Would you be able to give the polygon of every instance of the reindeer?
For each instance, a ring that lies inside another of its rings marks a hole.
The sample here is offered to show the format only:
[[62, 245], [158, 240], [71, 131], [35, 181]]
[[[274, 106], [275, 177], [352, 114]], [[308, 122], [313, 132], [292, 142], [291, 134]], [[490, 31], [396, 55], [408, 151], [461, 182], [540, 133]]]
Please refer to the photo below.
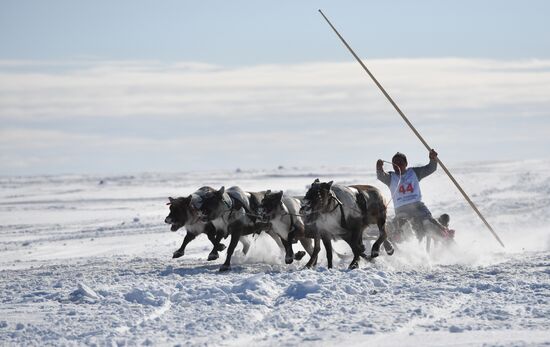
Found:
[[[181, 197], [175, 198], [169, 197], [168, 203], [170, 210], [169, 214], [165, 219], [165, 223], [172, 225], [170, 230], [174, 232], [185, 226], [187, 232], [182, 244], [179, 249], [174, 252], [172, 258], [178, 258], [184, 255], [186, 246], [200, 234], [206, 233], [213, 246], [212, 250], [208, 256], [208, 261], [212, 261], [219, 258], [219, 253], [225, 249], [225, 245], [219, 241], [221, 241], [219, 233], [211, 222], [202, 221], [199, 217], [197, 207], [200, 203], [205, 195], [216, 190], [206, 186], [200, 188], [192, 194], [186, 197]], [[243, 250], [247, 251], [250, 245], [249, 241], [243, 238]]]
[[[394, 251], [392, 244], [388, 241], [385, 228], [386, 218], [386, 207], [384, 199], [379, 190], [374, 187], [366, 185], [345, 186], [328, 182], [321, 182], [317, 178], [307, 192], [303, 200], [300, 212], [304, 217], [306, 232], [314, 238], [314, 250], [306, 267], [312, 267], [317, 261], [318, 254], [320, 250], [320, 241], [322, 240], [326, 250], [328, 267], [332, 269], [332, 239], [342, 238], [351, 247], [353, 254], [353, 260], [349, 265], [349, 269], [354, 269], [358, 267], [358, 262], [360, 257], [371, 259], [379, 255], [380, 246], [383, 244], [388, 255], [392, 255]], [[370, 257], [365, 254], [365, 247], [362, 242], [363, 230], [370, 224], [377, 224], [380, 234], [372, 247]]]
[[211, 222], [217, 230], [222, 232], [217, 234], [218, 241], [231, 235], [230, 243], [227, 249], [226, 260], [220, 268], [220, 272], [230, 270], [230, 264], [232, 255], [236, 247], [238, 240], [243, 236], [264, 231], [268, 231], [268, 234], [273, 238], [280, 248], [284, 248], [278, 236], [266, 229], [267, 225], [259, 220], [257, 210], [266, 192], [246, 192], [238, 187], [231, 187], [226, 190], [222, 186], [219, 191], [210, 192], [205, 195], [200, 204], [200, 211], [201, 217], [204, 222]]
[[313, 251], [311, 239], [305, 237], [305, 228], [303, 220], [299, 213], [301, 205], [300, 199], [284, 195], [282, 191], [273, 194], [269, 189], [265, 195], [258, 209], [258, 213], [262, 221], [280, 238], [285, 250], [285, 264], [291, 264], [295, 259], [300, 260], [306, 253], [301, 251], [294, 254], [292, 246], [298, 239], [310, 256]]
[[448, 214], [444, 213], [435, 220], [443, 227], [443, 230], [434, 226], [430, 221], [419, 218], [407, 218], [406, 216], [398, 215], [387, 222], [388, 237], [395, 243], [399, 243], [414, 236], [415, 236], [420, 244], [426, 238], [426, 249], [427, 253], [430, 253], [432, 240], [434, 243], [434, 247], [438, 247], [439, 245], [447, 247], [453, 245], [454, 243], [455, 230], [449, 228], [450, 217]]

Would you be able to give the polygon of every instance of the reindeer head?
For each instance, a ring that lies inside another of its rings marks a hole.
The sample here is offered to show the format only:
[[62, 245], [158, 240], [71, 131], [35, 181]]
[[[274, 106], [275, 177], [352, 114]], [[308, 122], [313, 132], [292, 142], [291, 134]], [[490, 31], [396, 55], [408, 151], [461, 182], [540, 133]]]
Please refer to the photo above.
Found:
[[321, 182], [317, 178], [311, 185], [302, 202], [302, 206], [299, 213], [305, 216], [304, 220], [306, 224], [312, 223], [322, 213], [328, 210], [333, 194], [331, 188], [333, 181], [327, 182]]
[[165, 224], [171, 224], [171, 231], [176, 231], [185, 225], [189, 221], [190, 217], [190, 209], [191, 195], [187, 197], [183, 197], [175, 198], [169, 197], [169, 203], [168, 203], [170, 210], [169, 215], [165, 219]]
[[211, 221], [219, 217], [231, 207], [229, 202], [229, 198], [225, 192], [225, 188], [222, 186], [220, 190], [208, 192], [202, 197], [200, 207], [198, 205], [200, 218], [204, 221]]
[[276, 217], [279, 212], [285, 209], [282, 202], [283, 192], [281, 191], [274, 193], [268, 190], [265, 195], [258, 210], [258, 215], [259, 213], [261, 220], [268, 221]]

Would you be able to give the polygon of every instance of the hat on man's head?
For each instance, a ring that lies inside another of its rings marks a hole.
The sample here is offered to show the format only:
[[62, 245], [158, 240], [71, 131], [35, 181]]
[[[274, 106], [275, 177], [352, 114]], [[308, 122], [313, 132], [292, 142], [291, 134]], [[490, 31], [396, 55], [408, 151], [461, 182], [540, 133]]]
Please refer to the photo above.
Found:
[[401, 152], [397, 152], [392, 158], [392, 162], [395, 162], [396, 159], [400, 159], [400, 160], [404, 161], [405, 165], [407, 165], [408, 164], [406, 156], [402, 153]]

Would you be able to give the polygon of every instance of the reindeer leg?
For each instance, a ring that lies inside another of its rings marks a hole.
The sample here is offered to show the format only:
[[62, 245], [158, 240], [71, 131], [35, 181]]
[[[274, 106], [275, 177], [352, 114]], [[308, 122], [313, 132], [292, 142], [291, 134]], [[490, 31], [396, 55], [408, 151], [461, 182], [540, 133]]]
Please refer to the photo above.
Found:
[[378, 227], [380, 235], [373, 245], [371, 251], [371, 258], [375, 258], [379, 256], [380, 248], [380, 247], [387, 239], [387, 234], [385, 228], [385, 217], [383, 218], [379, 218], [377, 222]]
[[226, 247], [223, 243], [219, 242], [221, 241], [221, 237], [218, 238], [217, 232], [215, 228], [212, 224], [208, 223], [206, 227], [206, 231], [208, 238], [211, 242], [214, 247], [214, 250], [219, 251], [217, 252], [223, 251]]
[[282, 237], [281, 237], [276, 233], [272, 230], [268, 230], [267, 233], [275, 242], [277, 244], [278, 248], [285, 251], [286, 253], [287, 249], [285, 243], [285, 242]]
[[306, 254], [306, 252], [304, 251], [298, 251], [294, 253], [294, 260], [298, 260], [298, 261], [302, 259]]
[[394, 254], [395, 250], [393, 245], [389, 239], [385, 239], [383, 243], [386, 253], [390, 256]]
[[282, 243], [284, 247], [285, 251], [285, 263], [287, 264], [291, 264], [294, 260], [294, 255], [292, 247], [292, 242], [288, 240], [285, 240], [281, 238], [280, 240]]
[[348, 269], [354, 269], [358, 268], [359, 258], [364, 255], [365, 248], [362, 242], [362, 233], [363, 227], [362, 223], [359, 221], [353, 225], [353, 230], [349, 239], [348, 244], [352, 250], [354, 256], [352, 261], [348, 267]]
[[231, 234], [231, 240], [229, 246], [227, 250], [226, 259], [224, 263], [220, 268], [219, 271], [227, 271], [231, 269], [230, 264], [232, 255], [238, 243], [242, 230], [242, 225], [229, 225], [228, 227]]
[[318, 230], [315, 229], [313, 233], [314, 244], [313, 251], [310, 257], [310, 259], [306, 265], [306, 268], [310, 268], [316, 264], [317, 262], [318, 254], [320, 250], [320, 244], [321, 238], [319, 234]]
[[312, 240], [305, 237], [305, 228], [303, 224], [299, 223], [295, 223], [292, 230], [289, 234], [289, 241], [291, 241], [290, 236], [294, 237], [292, 243], [296, 242], [297, 239], [302, 245], [306, 252], [300, 251], [294, 253], [294, 260], [301, 260], [305, 255], [307, 251], [310, 256], [314, 248], [313, 247], [311, 241]]
[[443, 227], [436, 221], [432, 219], [428, 219], [423, 221], [423, 226], [425, 231], [426, 239], [426, 251], [429, 255], [431, 248], [431, 242], [433, 239], [434, 243], [434, 249], [435, 247], [436, 237], [440, 236], [439, 230], [437, 229], [442, 229]]
[[180, 248], [174, 252], [172, 258], [178, 258], [184, 255], [185, 249], [188, 243], [195, 239], [196, 237], [197, 236], [188, 232], [185, 237], [183, 242]]
[[330, 236], [328, 236], [324, 235], [322, 238], [323, 244], [325, 248], [326, 252], [328, 267], [330, 270], [333, 266], [333, 257], [332, 244]]
[[388, 223], [384, 223], [384, 229], [386, 236], [383, 242], [384, 248], [386, 252], [389, 256], [393, 255], [395, 251], [394, 247], [388, 236], [386, 225]]
[[306, 255], [306, 251], [310, 256], [313, 252], [313, 246], [312, 241], [310, 238], [300, 237], [298, 239], [305, 250], [305, 252], [303, 251], [299, 251], [295, 253], [294, 258], [296, 260], [300, 260]]
[[[208, 261], [210, 261], [218, 259], [219, 257], [218, 251], [220, 251], [221, 240], [223, 237], [223, 231], [222, 233], [221, 231], [216, 233], [215, 239], [213, 243], [214, 245], [214, 247], [208, 256]], [[224, 248], [225, 250], [225, 245]]]

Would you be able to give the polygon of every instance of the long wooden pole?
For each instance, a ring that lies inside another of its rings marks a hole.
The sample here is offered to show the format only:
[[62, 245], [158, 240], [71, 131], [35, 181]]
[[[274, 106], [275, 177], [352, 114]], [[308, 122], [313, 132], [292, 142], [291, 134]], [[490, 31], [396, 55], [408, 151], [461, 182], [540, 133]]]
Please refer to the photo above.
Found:
[[[429, 152], [431, 148], [409, 120], [390, 96], [366, 66], [332, 24], [322, 11], [319, 9], [320, 13], [345, 46], [367, 73], [392, 105], [405, 122], [426, 148]], [[460, 192], [469, 204], [503, 248], [505, 247], [503, 243], [496, 233], [478, 209], [447, 168], [438, 157], [437, 162], [442, 168]]]

